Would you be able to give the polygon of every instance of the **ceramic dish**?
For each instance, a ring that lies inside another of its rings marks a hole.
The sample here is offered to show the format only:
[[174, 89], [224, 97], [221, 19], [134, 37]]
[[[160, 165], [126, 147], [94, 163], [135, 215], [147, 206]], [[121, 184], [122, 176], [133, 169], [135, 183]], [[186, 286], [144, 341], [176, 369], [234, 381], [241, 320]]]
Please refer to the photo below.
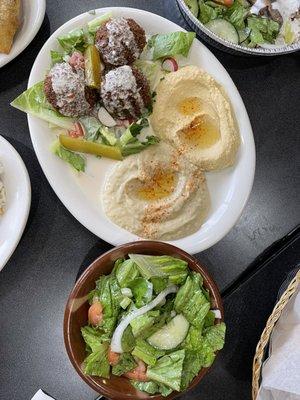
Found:
[[[117, 247], [106, 253], [101, 256], [92, 263], [80, 277], [70, 295], [66, 306], [64, 320], [64, 339], [68, 355], [74, 367], [83, 380], [96, 391], [111, 399], [118, 400], [131, 399], [150, 398], [155, 400], [170, 399], [181, 393], [173, 393], [167, 397], [163, 397], [159, 395], [149, 396], [138, 391], [132, 386], [127, 378], [114, 376], [109, 379], [104, 379], [85, 375], [82, 371], [82, 364], [86, 355], [85, 350], [85, 344], [81, 335], [80, 328], [87, 324], [87, 312], [88, 308], [87, 295], [95, 287], [95, 282], [101, 275], [110, 273], [113, 267], [115, 260], [128, 254], [133, 253], [155, 255], [168, 255], [180, 258], [188, 262], [189, 268], [203, 275], [204, 287], [209, 290], [211, 297], [211, 306], [220, 310], [221, 314], [221, 319], [216, 320], [219, 324], [224, 318], [222, 301], [216, 285], [202, 264], [193, 257], [182, 250], [166, 243], [150, 241], [141, 241], [127, 244]], [[208, 371], [210, 368], [202, 368], [200, 372], [190, 384], [189, 389], [197, 385]]]
[[176, 0], [181, 11], [183, 15], [187, 22], [190, 26], [199, 36], [205, 40], [210, 44], [213, 45], [221, 50], [234, 54], [246, 55], [267, 56], [273, 56], [285, 54], [295, 52], [300, 50], [300, 42], [285, 46], [281, 47], [271, 48], [254, 48], [244, 47], [238, 44], [235, 44], [221, 38], [215, 34], [211, 31], [195, 17], [186, 5], [184, 0]]
[[21, 20], [21, 24], [14, 38], [14, 42], [11, 50], [9, 54], [0, 54], [0, 68], [8, 63], [20, 54], [29, 44], [33, 40], [37, 33], [43, 21], [45, 13], [46, 5], [46, 0], [35, 0], [34, 5], [32, 0], [22, 0]]
[[[255, 168], [255, 150], [252, 130], [244, 104], [235, 86], [227, 72], [207, 48], [195, 39], [188, 59], [189, 63], [199, 66], [210, 73], [224, 88], [229, 95], [239, 128], [241, 139], [241, 145], [237, 156], [237, 160], [234, 166], [218, 172], [212, 172], [207, 174], [208, 189], [211, 194], [211, 208], [208, 216], [200, 230], [189, 236], [171, 242], [192, 253], [201, 251], [211, 246], [220, 240], [231, 229], [238, 219], [246, 203], [252, 187]], [[31, 139], [40, 164], [49, 182], [58, 196], [71, 213], [88, 229], [95, 234], [110, 243], [117, 245], [140, 238], [117, 226], [106, 217], [102, 208], [100, 200], [100, 194], [107, 174], [115, 164], [115, 160], [103, 159], [95, 159], [88, 173], [98, 184], [97, 192], [95, 196], [95, 184], [87, 185], [83, 183], [83, 176], [75, 173], [49, 150], [55, 136], [53, 134], [46, 123], [32, 116], [28, 116]], [[56, 37], [81, 26], [96, 17], [94, 13], [84, 13], [67, 22], [54, 33], [45, 44], [37, 57], [32, 69], [29, 80], [28, 87], [44, 79], [45, 73], [50, 64], [50, 49], [58, 49]], [[135, 19], [145, 30], [147, 35], [157, 33], [158, 27], [161, 33], [165, 33], [184, 30], [177, 25], [159, 16], [145, 11], [129, 8], [106, 8], [95, 11], [97, 15], [112, 11], [114, 16], [122, 16]]]
[[0, 135], [0, 161], [4, 168], [3, 179], [6, 195], [6, 201], [5, 212], [0, 218], [0, 270], [3, 268], [13, 253], [21, 237], [27, 221], [31, 200], [31, 191], [30, 182], [27, 170], [21, 158], [15, 149]]

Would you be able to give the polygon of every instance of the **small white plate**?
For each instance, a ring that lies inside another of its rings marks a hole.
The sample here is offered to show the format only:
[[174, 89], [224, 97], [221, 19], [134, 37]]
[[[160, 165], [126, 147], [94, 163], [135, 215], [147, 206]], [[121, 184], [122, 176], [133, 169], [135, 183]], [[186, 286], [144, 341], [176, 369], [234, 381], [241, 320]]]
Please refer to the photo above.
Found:
[[18, 153], [10, 143], [0, 136], [0, 160], [4, 168], [4, 173], [2, 177], [6, 193], [6, 209], [4, 214], [0, 218], [0, 271], [5, 265], [13, 253], [23, 233], [28, 217], [31, 201], [31, 189], [30, 182], [27, 170], [22, 159]]
[[12, 48], [9, 54], [0, 53], [0, 67], [1, 67], [8, 63], [16, 57], [26, 48], [36, 35], [43, 21], [45, 13], [46, 5], [46, 0], [22, 0], [21, 19], [21, 24], [15, 36]]
[[[221, 240], [234, 225], [240, 216], [251, 191], [255, 169], [255, 148], [251, 125], [243, 102], [236, 87], [225, 69], [212, 53], [198, 40], [194, 40], [188, 60], [190, 64], [198, 65], [208, 72], [224, 87], [231, 101], [239, 127], [241, 138], [241, 144], [235, 165], [222, 171], [206, 174], [211, 198], [211, 210], [207, 219], [199, 231], [182, 239], [169, 242], [191, 253], [195, 253], [206, 249]], [[88, 168], [90, 176], [93, 175], [92, 185], [81, 186], [82, 180], [71, 173], [70, 167], [50, 152], [49, 148], [55, 137], [45, 122], [29, 115], [28, 119], [31, 137], [36, 154], [42, 168], [50, 184], [62, 202], [78, 221], [97, 236], [112, 244], [116, 245], [140, 239], [136, 236], [112, 223], [104, 214], [100, 201], [100, 191], [104, 182], [105, 176], [115, 163], [115, 161], [106, 159], [94, 159], [90, 166], [95, 165], [95, 168]], [[44, 79], [45, 73], [50, 64], [50, 49], [58, 49], [56, 38], [60, 35], [82, 26], [95, 17], [89, 13], [84, 13], [67, 22], [54, 33], [45, 44], [38, 55], [32, 68], [28, 84], [29, 87]], [[180, 31], [184, 31], [180, 26], [158, 15], [137, 9], [117, 7], [118, 8], [105, 8], [96, 10], [96, 14], [102, 14], [111, 10], [114, 16], [121, 16], [135, 19], [145, 30], [147, 35]], [[97, 193], [91, 198], [91, 188], [93, 184], [97, 189]]]

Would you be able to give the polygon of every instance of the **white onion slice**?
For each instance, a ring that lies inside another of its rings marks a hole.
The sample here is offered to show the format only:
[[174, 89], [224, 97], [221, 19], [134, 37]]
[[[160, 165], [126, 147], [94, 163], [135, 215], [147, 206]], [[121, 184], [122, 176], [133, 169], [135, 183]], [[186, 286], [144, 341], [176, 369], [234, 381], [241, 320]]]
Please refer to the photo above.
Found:
[[100, 107], [99, 111], [98, 112], [98, 118], [101, 123], [107, 127], [112, 127], [116, 126], [117, 123], [116, 122], [113, 118], [104, 107]]
[[178, 286], [172, 285], [167, 288], [160, 293], [156, 298], [146, 305], [140, 308], [135, 310], [127, 315], [119, 324], [115, 330], [111, 342], [111, 351], [118, 353], [123, 353], [121, 342], [122, 337], [125, 330], [132, 320], [142, 315], [156, 307], [167, 295], [171, 293], [176, 293], [178, 290]]
[[133, 296], [132, 291], [130, 288], [122, 288], [121, 291], [122, 295], [126, 296], [130, 298]]

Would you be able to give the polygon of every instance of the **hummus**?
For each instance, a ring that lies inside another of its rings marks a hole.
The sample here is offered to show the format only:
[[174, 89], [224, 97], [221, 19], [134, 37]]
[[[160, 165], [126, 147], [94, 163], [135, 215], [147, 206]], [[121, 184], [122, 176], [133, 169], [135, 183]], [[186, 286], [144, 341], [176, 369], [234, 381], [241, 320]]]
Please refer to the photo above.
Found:
[[228, 167], [234, 163], [240, 140], [239, 135], [228, 98], [221, 87], [209, 74], [195, 66], [186, 66], [176, 72], [170, 73], [160, 83], [156, 89], [157, 93], [151, 118], [152, 126], [157, 136], [164, 140], [169, 141], [180, 153], [185, 155], [189, 161], [206, 171]]
[[193, 233], [199, 229], [207, 215], [209, 208], [209, 195], [204, 174], [198, 167], [192, 164], [181, 154], [167, 143], [161, 143], [138, 154], [127, 157], [124, 161], [118, 163], [107, 178], [104, 188], [102, 199], [105, 213], [112, 221], [121, 227], [143, 238], [167, 240], [175, 240]]

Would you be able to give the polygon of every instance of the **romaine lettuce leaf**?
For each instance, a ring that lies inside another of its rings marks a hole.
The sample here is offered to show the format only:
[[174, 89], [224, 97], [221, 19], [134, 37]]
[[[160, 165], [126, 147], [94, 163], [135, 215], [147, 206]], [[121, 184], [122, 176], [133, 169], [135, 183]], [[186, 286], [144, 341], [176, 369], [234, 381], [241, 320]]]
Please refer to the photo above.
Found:
[[155, 293], [155, 294], [159, 294], [162, 291], [168, 286], [168, 277], [167, 277], [154, 276], [150, 278], [150, 280], [153, 285], [153, 289]]
[[147, 372], [147, 377], [151, 380], [161, 383], [175, 390], [180, 391], [183, 364], [185, 356], [185, 350], [178, 350], [173, 352], [158, 359], [156, 363], [153, 367], [148, 367]]
[[130, 380], [131, 383], [136, 389], [150, 394], [154, 394], [159, 393], [163, 396], [165, 397], [172, 393], [172, 389], [166, 386], [156, 382], [150, 381], [145, 382]]
[[44, 90], [44, 85], [43, 80], [25, 91], [14, 100], [11, 104], [14, 107], [22, 111], [39, 118], [44, 120], [56, 126], [66, 129], [71, 130], [73, 127], [75, 120], [69, 117], [65, 117], [55, 110], [48, 102], [45, 95]]
[[124, 374], [129, 371], [133, 370], [137, 365], [133, 357], [130, 353], [124, 353], [126, 352], [122, 353], [121, 354], [118, 363], [114, 366], [112, 368], [112, 373], [115, 375], [120, 376]]
[[207, 328], [203, 331], [203, 340], [210, 346], [213, 351], [221, 350], [224, 347], [226, 329], [226, 325], [222, 322], [222, 323], [211, 326]]
[[202, 288], [199, 284], [199, 274], [193, 271], [187, 278], [185, 283], [179, 290], [176, 295], [174, 306], [177, 313], [182, 313], [190, 323], [198, 328], [202, 328], [203, 321], [207, 314], [210, 308], [210, 303], [203, 292]]
[[138, 317], [131, 321], [131, 323], [130, 323], [134, 337], [137, 337], [143, 333], [148, 331], [149, 328], [152, 327], [156, 320], [159, 316], [161, 311], [157, 310], [152, 310]]
[[162, 277], [168, 277], [170, 283], [175, 284], [182, 284], [185, 280], [188, 273], [188, 269], [187, 262], [180, 259], [168, 256], [154, 256], [135, 254], [129, 254], [130, 259], [132, 259], [136, 264], [142, 276], [148, 279], [155, 276]]
[[64, 148], [64, 147], [60, 145], [59, 141], [57, 140], [52, 144], [51, 149], [52, 152], [64, 161], [70, 164], [75, 170], [84, 172], [85, 170], [85, 158], [79, 154], [76, 153]]
[[146, 340], [139, 339], [136, 340], [136, 345], [132, 353], [132, 355], [137, 357], [143, 361], [147, 364], [151, 366], [154, 366], [158, 358], [164, 355], [166, 353], [165, 352], [155, 348], [145, 341]]
[[183, 365], [182, 377], [181, 382], [181, 390], [183, 390], [187, 388], [192, 380], [193, 380], [195, 376], [197, 376], [202, 366], [202, 358], [196, 353], [192, 350], [186, 350], [185, 353], [185, 357]]
[[249, 11], [250, 7], [246, 7], [241, 4], [240, 4], [238, 0], [235, 0], [232, 6], [228, 7], [227, 8], [226, 12], [224, 14], [225, 19], [226, 19], [238, 30], [244, 29], [245, 27], [245, 20], [248, 15], [249, 15]]
[[66, 57], [67, 55], [66, 53], [62, 53], [57, 51], [51, 50], [50, 52], [51, 60], [51, 64], [52, 66], [56, 64], [56, 63], [60, 63], [66, 61]]
[[118, 263], [118, 265], [115, 265], [115, 271], [116, 277], [121, 288], [123, 288], [128, 287], [131, 282], [135, 279], [140, 276], [139, 272], [136, 265], [135, 264], [132, 260], [128, 259]]
[[98, 350], [102, 343], [106, 339], [104, 335], [103, 337], [103, 332], [94, 327], [88, 326], [86, 326], [81, 328], [81, 333], [84, 340], [86, 344], [86, 350], [89, 354]]
[[142, 277], [138, 277], [131, 281], [128, 285], [128, 286], [132, 291], [135, 302], [135, 305], [139, 308], [150, 302], [152, 299], [153, 290], [153, 286], [151, 282]]
[[215, 318], [215, 314], [210, 310], [207, 314], [204, 320], [204, 328], [206, 328], [210, 326], [213, 326], [214, 324]]
[[222, 6], [212, 2], [207, 3], [203, 0], [199, 0], [199, 15], [198, 17], [200, 21], [204, 24], [205, 24], [214, 19], [221, 18], [224, 12], [227, 8], [227, 7]]
[[124, 352], [131, 352], [135, 346], [136, 341], [133, 335], [132, 329], [130, 325], [125, 329], [125, 330], [122, 336], [121, 343], [122, 348]]
[[90, 116], [80, 117], [79, 121], [81, 124], [83, 128], [84, 132], [84, 138], [87, 140], [92, 141], [96, 141], [98, 138], [101, 125], [99, 121], [96, 117]]
[[95, 33], [101, 25], [114, 16], [112, 14], [111, 12], [108, 12], [95, 18], [89, 22], [88, 23], [88, 28], [89, 32], [95, 34]]
[[252, 15], [247, 18], [247, 26], [251, 29], [250, 36], [250, 41], [249, 46], [252, 47], [266, 42], [273, 43], [278, 35], [279, 31], [279, 24], [275, 21], [268, 18]]
[[164, 34], [158, 34], [151, 37], [148, 42], [148, 47], [153, 48], [153, 57], [152, 55], [154, 61], [161, 58], [179, 55], [184, 55], [182, 56], [187, 57], [191, 46], [194, 39], [196, 35], [194, 32], [184, 32], [180, 31]]
[[90, 375], [97, 376], [105, 378], [109, 378], [110, 366], [107, 358], [108, 342], [103, 342], [99, 347], [99, 348], [88, 356], [84, 361], [83, 365], [83, 369], [85, 374]]
[[71, 53], [76, 50], [83, 52], [86, 46], [85, 31], [81, 28], [79, 29], [75, 29], [66, 34], [59, 36], [57, 39], [62, 48], [68, 53]]
[[161, 63], [158, 61], [154, 61], [138, 59], [134, 62], [134, 66], [136, 66], [144, 75], [147, 79], [148, 80], [151, 92], [153, 92], [160, 81], [160, 79], [164, 77], [167, 73], [161, 69]]
[[136, 154], [146, 149], [148, 146], [153, 145], [159, 143], [159, 138], [155, 136], [151, 135], [152, 136], [147, 136], [145, 140], [144, 141], [140, 141], [136, 138], [121, 148], [122, 155], [125, 157], [134, 154]]

